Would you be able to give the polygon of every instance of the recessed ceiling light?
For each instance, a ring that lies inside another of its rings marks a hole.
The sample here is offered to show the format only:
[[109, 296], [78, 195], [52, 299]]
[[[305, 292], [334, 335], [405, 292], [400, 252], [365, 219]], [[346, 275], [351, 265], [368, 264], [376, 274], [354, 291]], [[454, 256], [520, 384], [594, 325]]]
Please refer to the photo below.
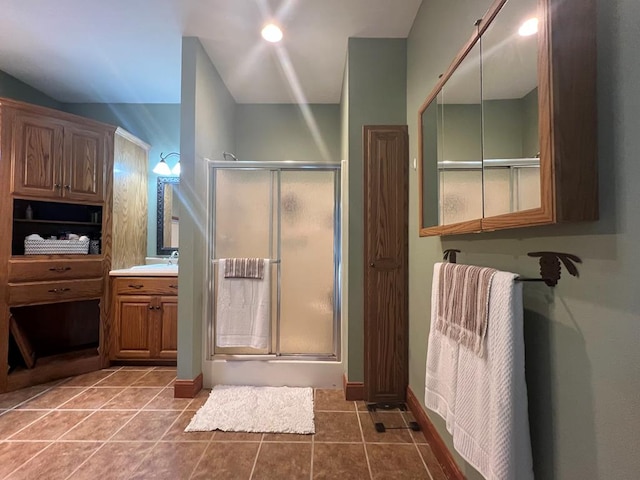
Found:
[[538, 31], [538, 19], [534, 17], [525, 21], [521, 26], [518, 31], [519, 35], [524, 36], [530, 36], [536, 34]]
[[261, 33], [263, 38], [268, 41], [274, 43], [279, 42], [283, 37], [282, 31], [279, 27], [274, 24], [268, 24], [262, 29]]

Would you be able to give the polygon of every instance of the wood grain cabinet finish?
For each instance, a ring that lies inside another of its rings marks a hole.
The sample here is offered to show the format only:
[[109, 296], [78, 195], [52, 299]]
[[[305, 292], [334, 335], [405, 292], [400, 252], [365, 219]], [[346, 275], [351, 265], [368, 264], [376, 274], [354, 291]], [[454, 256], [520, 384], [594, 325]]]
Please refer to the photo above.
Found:
[[13, 112], [13, 126], [11, 146], [13, 153], [13, 194], [56, 200], [80, 201], [100, 204], [104, 199], [105, 164], [111, 151], [112, 135], [103, 128], [77, 124], [57, 118], [33, 114], [16, 108]]
[[62, 123], [57, 120], [30, 114], [19, 110], [14, 112], [12, 144], [13, 156], [13, 193], [32, 196], [61, 197], [62, 180], [60, 168], [63, 160], [63, 139], [64, 129]]
[[[111, 360], [136, 361], [151, 364], [158, 362], [175, 361], [177, 357], [177, 278], [172, 277], [160, 278], [128, 277], [113, 278], [113, 320], [112, 325]], [[150, 290], [154, 294], [146, 294]]]
[[[111, 264], [114, 127], [71, 114], [0, 97], [0, 265], [6, 266], [0, 269], [0, 393], [108, 366], [107, 319], [111, 317], [107, 282]], [[37, 218], [32, 225], [45, 229], [52, 225], [78, 224], [97, 228], [97, 224], [64, 216], [71, 212], [75, 215], [87, 205], [102, 213], [99, 228], [102, 238], [100, 255], [21, 255], [15, 248], [15, 228], [23, 220], [24, 204], [32, 200], [51, 209], [57, 204], [66, 208], [62, 218]], [[11, 317], [34, 339], [35, 365], [16, 360], [16, 352], [9, 326]], [[44, 340], [38, 337], [40, 330], [32, 326], [39, 321], [56, 333], [56, 338]]]

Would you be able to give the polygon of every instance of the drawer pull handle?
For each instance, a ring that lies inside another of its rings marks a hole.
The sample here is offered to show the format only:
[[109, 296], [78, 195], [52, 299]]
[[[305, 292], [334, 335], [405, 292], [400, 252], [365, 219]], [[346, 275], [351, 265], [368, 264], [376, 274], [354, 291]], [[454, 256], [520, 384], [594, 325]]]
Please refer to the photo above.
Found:
[[62, 293], [70, 291], [71, 289], [67, 287], [63, 287], [65, 288], [56, 288], [48, 290], [48, 292], [53, 293]]
[[174, 284], [170, 284], [169, 287], [173, 289], [178, 289], [178, 285]]
[[130, 284], [128, 285], [130, 288], [139, 289], [143, 288], [144, 285], [142, 284]]
[[71, 267], [67, 267], [69, 266], [65, 267], [53, 267], [48, 269], [51, 271], [60, 273], [71, 270]]

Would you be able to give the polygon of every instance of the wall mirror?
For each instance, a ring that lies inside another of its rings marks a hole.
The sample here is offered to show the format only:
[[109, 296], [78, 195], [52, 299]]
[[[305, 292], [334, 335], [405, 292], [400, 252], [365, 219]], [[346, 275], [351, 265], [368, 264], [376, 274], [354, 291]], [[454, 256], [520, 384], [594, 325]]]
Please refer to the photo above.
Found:
[[178, 249], [180, 207], [179, 196], [179, 177], [157, 177], [157, 255], [168, 255], [172, 252]]
[[[473, 27], [471, 36], [436, 85], [419, 110], [420, 204], [420, 236], [474, 232], [573, 220], [592, 220], [597, 218], [597, 184], [595, 140], [578, 131], [578, 124], [595, 134], [595, 28], [586, 34], [579, 21], [595, 26], [595, 6], [593, 0], [496, 0], [482, 19]], [[582, 183], [578, 186], [572, 185], [563, 172], [576, 174]], [[570, 89], [578, 89], [593, 96], [586, 99], [578, 99]], [[577, 20], [571, 17], [572, 9], [577, 9]], [[561, 192], [570, 192], [577, 196], [573, 199]], [[553, 33], [556, 26], [563, 34]]]

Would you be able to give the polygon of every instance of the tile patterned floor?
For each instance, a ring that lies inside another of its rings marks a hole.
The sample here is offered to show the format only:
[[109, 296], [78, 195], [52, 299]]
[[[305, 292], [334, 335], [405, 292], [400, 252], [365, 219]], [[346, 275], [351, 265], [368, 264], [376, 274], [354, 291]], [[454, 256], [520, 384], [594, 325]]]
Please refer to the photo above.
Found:
[[[236, 479], [240, 480], [351, 479], [416, 479], [447, 480], [422, 433], [403, 429], [377, 433], [363, 402], [345, 402], [341, 390], [315, 390], [316, 435], [306, 435], [205, 432], [184, 433], [184, 429], [195, 412], [206, 400], [209, 391], [203, 391], [194, 399], [174, 399], [172, 386], [176, 369], [161, 367], [116, 367], [61, 381], [0, 395], [0, 478], [15, 479], [161, 479]], [[380, 412], [386, 426], [405, 426], [411, 414]]]

